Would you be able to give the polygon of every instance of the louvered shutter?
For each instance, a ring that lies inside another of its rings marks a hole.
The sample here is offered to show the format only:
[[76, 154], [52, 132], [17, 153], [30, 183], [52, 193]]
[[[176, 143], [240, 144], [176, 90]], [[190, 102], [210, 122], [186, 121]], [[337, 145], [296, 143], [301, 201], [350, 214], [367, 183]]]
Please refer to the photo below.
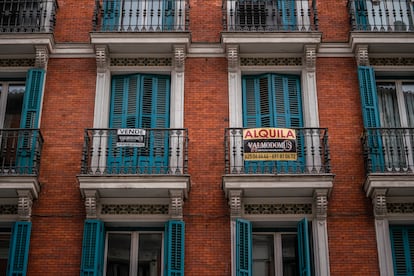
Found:
[[236, 231], [235, 229], [236, 235], [235, 242], [236, 249], [235, 247], [236, 276], [252, 276], [252, 229], [251, 222], [246, 220], [241, 219], [237, 219], [236, 222]]
[[184, 276], [184, 268], [185, 246], [185, 223], [182, 221], [171, 220], [166, 223], [165, 230], [165, 267], [166, 267], [165, 271], [167, 276]]
[[120, 30], [121, 3], [120, 0], [104, 0], [103, 8], [102, 31], [116, 31]]
[[299, 266], [299, 275], [302, 276], [311, 276], [311, 269], [310, 252], [309, 241], [308, 222], [306, 218], [304, 218], [298, 223], [297, 228], [298, 244]]
[[18, 221], [13, 224], [11, 239], [10, 244], [9, 257], [7, 269], [7, 276], [25, 276], [27, 271], [28, 259], [30, 241], [31, 227], [31, 222], [25, 221]]
[[16, 165], [16, 170], [23, 174], [30, 174], [34, 173], [34, 168], [36, 155], [38, 148], [37, 142], [39, 134], [38, 130], [30, 130], [26, 131], [23, 129], [34, 129], [39, 127], [39, 118], [41, 106], [45, 71], [42, 69], [29, 69], [26, 80], [26, 87], [23, 100], [23, 104], [20, 125], [21, 131], [19, 132], [19, 136], [17, 148]]
[[413, 268], [414, 264], [414, 227], [410, 226], [390, 226], [390, 234], [392, 253], [393, 258], [394, 276], [413, 276], [414, 274]]
[[163, 30], [174, 30], [175, 28], [174, 24], [175, 4], [175, 0], [163, 0]]
[[369, 137], [368, 144], [369, 148], [368, 157], [370, 161], [370, 167], [373, 172], [384, 171], [384, 157], [382, 147], [382, 143], [380, 130], [376, 129], [380, 127], [380, 119], [376, 87], [375, 76], [373, 68], [365, 66], [358, 66], [358, 73], [360, 93], [362, 107], [362, 111], [364, 127], [367, 128]]
[[356, 23], [355, 21], [356, 26], [356, 30], [370, 30], [370, 26], [368, 22], [367, 14], [368, 14], [366, 2], [367, 0], [354, 0], [355, 13], [355, 17]]
[[84, 224], [84, 230], [82, 248], [82, 255], [80, 276], [103, 276], [104, 252], [105, 237], [104, 228], [104, 224], [101, 220], [97, 220], [87, 219]]
[[281, 16], [282, 28], [280, 29], [287, 30], [296, 30], [297, 26], [296, 25], [296, 14], [295, 1], [297, 0], [278, 0], [278, 12]]

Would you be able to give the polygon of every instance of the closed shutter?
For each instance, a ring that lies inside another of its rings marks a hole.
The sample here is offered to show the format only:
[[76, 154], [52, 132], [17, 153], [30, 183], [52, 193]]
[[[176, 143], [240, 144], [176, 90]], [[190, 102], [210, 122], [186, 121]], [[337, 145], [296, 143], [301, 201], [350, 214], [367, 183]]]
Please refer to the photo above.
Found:
[[120, 0], [104, 0], [103, 9], [104, 9], [103, 13], [102, 26], [102, 31], [117, 31], [121, 28], [120, 24], [121, 8], [120, 10], [121, 4]]
[[182, 221], [171, 220], [166, 223], [165, 230], [165, 267], [166, 267], [165, 271], [167, 276], [184, 276], [184, 268], [185, 246], [185, 223]]
[[297, 26], [296, 25], [296, 14], [295, 1], [297, 0], [278, 0], [278, 9], [279, 13], [281, 16], [282, 29], [285, 30], [296, 30]]
[[168, 133], [164, 130], [169, 127], [169, 112], [170, 80], [170, 76], [147, 75], [135, 74], [137, 75], [119, 76], [112, 77], [112, 85], [110, 123], [110, 128], [142, 128], [147, 129], [147, 136], [146, 147], [142, 148], [122, 147], [117, 149], [115, 135], [109, 143], [110, 147], [108, 159], [108, 171], [112, 173], [162, 173], [167, 171], [168, 167]]
[[308, 222], [306, 218], [304, 218], [299, 222], [297, 226], [298, 238], [298, 244], [299, 266], [299, 275], [302, 276], [311, 276], [311, 267], [310, 254], [309, 241]]
[[393, 260], [394, 272], [394, 276], [413, 276], [414, 274], [413, 268], [414, 264], [414, 227], [410, 226], [390, 226], [390, 235], [392, 252]]
[[90, 219], [85, 221], [84, 225], [84, 229], [82, 249], [82, 254], [81, 267], [80, 276], [103, 276], [104, 252], [105, 236], [104, 229], [104, 225], [103, 221]]
[[380, 120], [376, 87], [375, 76], [373, 68], [365, 66], [359, 66], [358, 69], [359, 84], [362, 108], [362, 112], [364, 125], [365, 128], [371, 128], [368, 132], [368, 143], [369, 149], [368, 156], [371, 169], [373, 172], [384, 171], [384, 158], [382, 148], [382, 143], [380, 130], [376, 129], [380, 127]]
[[27, 271], [28, 259], [30, 239], [31, 229], [31, 222], [23, 221], [19, 221], [14, 223], [12, 230], [10, 245], [9, 256], [7, 271], [7, 276], [25, 276]]
[[[24, 97], [20, 125], [20, 129], [33, 129], [39, 127], [39, 119], [42, 99], [45, 71], [42, 69], [29, 69], [26, 80], [26, 87]], [[38, 141], [39, 135], [38, 131], [34, 130], [24, 131], [26, 130], [20, 130], [17, 148], [16, 165], [16, 169], [19, 173], [26, 174], [30, 174], [34, 173], [34, 163], [36, 156], [36, 150], [39, 150], [36, 142]]]
[[175, 6], [175, 0], [162, 0], [164, 1], [163, 5], [164, 9], [163, 18], [163, 30], [174, 30], [176, 27], [174, 23]]
[[367, 14], [367, 8], [366, 1], [369, 1], [367, 0], [354, 0], [356, 26], [356, 30], [370, 30], [370, 26], [368, 22]]
[[236, 236], [235, 243], [236, 249], [235, 247], [236, 276], [252, 276], [252, 229], [251, 222], [246, 220], [238, 219], [236, 221]]
[[[266, 74], [257, 76], [244, 76], [242, 81], [243, 97], [243, 125], [248, 128], [257, 127], [303, 128], [302, 105], [300, 83], [300, 77], [295, 75]], [[249, 161], [245, 162], [245, 170], [248, 172], [255, 172], [260, 171], [261, 173], [272, 172], [292, 172], [303, 171], [305, 167], [303, 147], [303, 137], [298, 134], [298, 157], [297, 161], [260, 162], [254, 161]]]

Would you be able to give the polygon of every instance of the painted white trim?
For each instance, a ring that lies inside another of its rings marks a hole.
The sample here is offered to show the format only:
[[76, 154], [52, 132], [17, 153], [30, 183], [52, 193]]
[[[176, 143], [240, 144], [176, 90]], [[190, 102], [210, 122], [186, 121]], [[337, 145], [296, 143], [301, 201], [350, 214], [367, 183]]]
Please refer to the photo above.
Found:
[[378, 257], [380, 272], [380, 276], [394, 276], [393, 265], [391, 245], [388, 219], [383, 219], [375, 218], [375, 225], [377, 244]]

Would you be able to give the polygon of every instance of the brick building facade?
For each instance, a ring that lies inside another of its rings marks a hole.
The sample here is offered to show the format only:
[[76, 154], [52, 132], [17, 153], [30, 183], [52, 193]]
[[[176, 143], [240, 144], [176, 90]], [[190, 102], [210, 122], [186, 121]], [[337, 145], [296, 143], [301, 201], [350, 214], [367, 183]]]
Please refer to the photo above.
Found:
[[2, 0], [0, 7], [0, 275], [96, 275], [123, 276], [188, 275], [227, 276], [353, 275], [414, 276], [414, 2], [410, 0], [165, 0]]

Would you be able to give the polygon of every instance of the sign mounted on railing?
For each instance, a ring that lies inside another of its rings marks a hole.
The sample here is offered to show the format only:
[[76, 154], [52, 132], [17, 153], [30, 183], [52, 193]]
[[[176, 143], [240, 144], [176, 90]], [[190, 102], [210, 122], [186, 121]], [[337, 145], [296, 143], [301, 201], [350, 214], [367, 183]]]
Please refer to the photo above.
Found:
[[252, 128], [243, 130], [243, 138], [244, 160], [257, 161], [288, 161], [297, 160], [297, 148], [296, 133], [294, 129], [280, 128]]
[[145, 147], [145, 140], [146, 130], [142, 129], [117, 129], [117, 139], [116, 146], [119, 147]]

